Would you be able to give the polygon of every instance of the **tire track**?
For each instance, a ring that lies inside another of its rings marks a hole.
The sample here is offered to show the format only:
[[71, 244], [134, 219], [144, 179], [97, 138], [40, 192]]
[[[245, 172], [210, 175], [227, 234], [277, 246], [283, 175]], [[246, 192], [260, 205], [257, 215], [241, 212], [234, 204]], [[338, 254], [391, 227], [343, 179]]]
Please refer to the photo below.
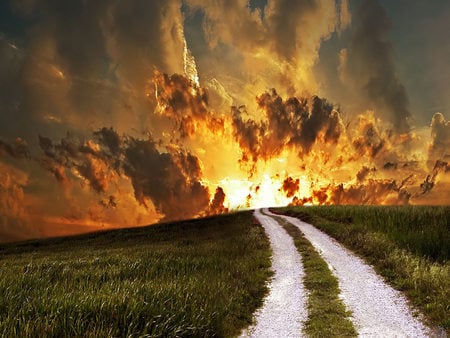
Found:
[[256, 323], [242, 333], [240, 337], [302, 337], [302, 324], [307, 318], [306, 302], [307, 298], [306, 292], [303, 285], [303, 280], [304, 272], [301, 257], [294, 244], [293, 240], [281, 226], [271, 217], [262, 214], [260, 210], [255, 210], [255, 216], [264, 228], [268, 236], [273, 251], [272, 260], [272, 267], [274, 274], [269, 286], [269, 293], [264, 302], [263, 307], [256, 312], [255, 317]]

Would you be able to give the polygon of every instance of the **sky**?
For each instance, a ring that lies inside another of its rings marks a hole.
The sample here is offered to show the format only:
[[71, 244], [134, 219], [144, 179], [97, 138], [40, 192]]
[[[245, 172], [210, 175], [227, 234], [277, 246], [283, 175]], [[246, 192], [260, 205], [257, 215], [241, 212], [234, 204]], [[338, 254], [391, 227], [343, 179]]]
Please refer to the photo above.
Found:
[[403, 0], [326, 0], [216, 0], [152, 0], [115, 1], [0, 0], [0, 241], [72, 234], [101, 229], [135, 226], [212, 215], [238, 209], [285, 205], [350, 204], [401, 205], [410, 204], [450, 204], [450, 67], [450, 2], [443, 0], [415, 2]]

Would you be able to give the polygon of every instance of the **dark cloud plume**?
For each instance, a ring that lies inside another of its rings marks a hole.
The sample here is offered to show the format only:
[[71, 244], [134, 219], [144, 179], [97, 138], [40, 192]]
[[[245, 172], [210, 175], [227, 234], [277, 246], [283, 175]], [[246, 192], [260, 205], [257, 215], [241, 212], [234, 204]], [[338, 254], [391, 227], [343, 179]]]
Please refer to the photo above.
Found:
[[96, 145], [91, 140], [83, 143], [69, 134], [58, 143], [54, 144], [50, 138], [39, 135], [39, 144], [43, 152], [43, 156], [38, 160], [43, 167], [48, 170], [54, 175], [56, 179], [62, 183], [67, 181], [67, 170], [75, 170], [96, 192], [101, 193], [105, 192], [108, 188], [109, 183], [112, 173], [110, 169], [110, 165], [109, 156], [101, 149], [97, 149]]
[[160, 113], [172, 120], [175, 126], [175, 130], [179, 133], [181, 138], [185, 138], [194, 135], [200, 123], [202, 128], [206, 125], [209, 129], [218, 132], [223, 130], [224, 122], [222, 118], [218, 117], [208, 109], [208, 95], [205, 89], [194, 83], [185, 76], [178, 74], [169, 75], [157, 72], [155, 72], [154, 80], [156, 88], [157, 99], [158, 103], [161, 108]]
[[329, 202], [333, 204], [381, 204], [389, 200], [389, 204], [408, 204], [411, 195], [405, 190], [394, 180], [368, 180], [367, 184], [353, 185], [345, 188], [342, 184], [332, 188], [330, 192], [330, 198]]
[[141, 203], [145, 204], [145, 198], [150, 198], [157, 209], [163, 213], [167, 219], [176, 219], [191, 218], [196, 216], [207, 208], [209, 204], [209, 196], [208, 189], [200, 183], [201, 173], [199, 161], [194, 155], [185, 152], [165, 153], [159, 153], [153, 141], [128, 138], [123, 166], [125, 174], [131, 179], [136, 198]]
[[110, 156], [111, 155], [118, 155], [121, 150], [121, 142], [122, 142], [121, 138], [117, 132], [111, 127], [109, 128], [104, 127], [99, 130], [93, 133], [96, 138], [104, 145], [109, 149]]
[[366, 166], [363, 166], [358, 172], [356, 175], [357, 181], [360, 183], [362, 183], [367, 177], [371, 171], [375, 171], [375, 168], [370, 168]]
[[298, 178], [294, 180], [292, 177], [287, 177], [283, 182], [282, 188], [281, 188], [288, 198], [294, 197], [294, 196], [299, 190], [300, 185], [300, 181]]
[[267, 19], [270, 31], [274, 38], [272, 40], [274, 44], [274, 48], [278, 54], [288, 60], [292, 60], [296, 56], [297, 48], [301, 48], [301, 44], [296, 42], [307, 38], [301, 35], [298, 28], [300, 22], [305, 22], [305, 19], [319, 11], [319, 4], [316, 0], [300, 1], [282, 0], [274, 2], [268, 17]]
[[447, 162], [437, 160], [434, 166], [432, 171], [420, 185], [421, 194], [425, 194], [428, 193], [434, 188], [436, 183], [436, 179], [439, 173], [449, 171], [450, 169]]
[[432, 142], [429, 149], [429, 159], [431, 160], [442, 159], [450, 156], [450, 121], [446, 121], [444, 116], [440, 113], [435, 113], [432, 119], [431, 124], [431, 130]]
[[375, 122], [370, 119], [360, 118], [358, 125], [357, 136], [354, 138], [352, 143], [355, 150], [357, 156], [367, 155], [371, 158], [376, 158], [382, 151], [386, 145], [386, 138], [382, 134], [380, 130], [376, 126]]
[[299, 197], [295, 195], [292, 200], [291, 205], [317, 204], [322, 205], [328, 204], [339, 205], [369, 205], [386, 204], [403, 205], [408, 204], [412, 195], [405, 187], [405, 185], [411, 177], [410, 176], [399, 182], [395, 180], [377, 179], [368, 179], [362, 182], [362, 176], [366, 175], [373, 170], [364, 166], [358, 174], [360, 177], [357, 184], [346, 185], [342, 184], [331, 185], [315, 188], [311, 192], [311, 196], [305, 197]]
[[4, 153], [14, 158], [20, 158], [29, 157], [30, 154], [27, 143], [26, 141], [20, 138], [16, 138], [14, 142], [10, 143], [3, 141], [0, 138], [0, 154]]
[[10, 170], [0, 163], [0, 238], [2, 241], [19, 240], [24, 238], [28, 234], [38, 235], [38, 231], [29, 226], [30, 217], [27, 211], [24, 195], [23, 186], [25, 184], [24, 180], [19, 177], [16, 170]]
[[334, 109], [332, 105], [322, 98], [315, 96], [310, 99], [292, 97], [284, 101], [274, 89], [257, 97], [258, 106], [264, 112], [265, 118], [262, 122], [257, 122], [251, 119], [244, 120], [243, 116], [246, 112], [244, 107], [232, 107], [234, 132], [243, 152], [243, 161], [251, 160], [256, 161], [261, 158], [266, 160], [279, 154], [287, 147], [294, 148], [302, 155], [308, 154], [315, 143], [319, 141], [325, 143], [337, 143], [343, 128], [339, 112]]
[[388, 35], [391, 24], [387, 14], [378, 0], [366, 0], [361, 3], [353, 17], [353, 32], [348, 49], [341, 52], [341, 75], [344, 81], [348, 80], [361, 89], [382, 115], [387, 117], [397, 131], [403, 133], [409, 131], [408, 119], [410, 115], [408, 97], [405, 89], [396, 73], [392, 47], [388, 39]]
[[[110, 185], [115, 183], [116, 176], [123, 174], [129, 178], [133, 187], [136, 200], [145, 206], [150, 199], [158, 211], [165, 215], [165, 219], [176, 219], [191, 218], [206, 212], [209, 205], [209, 191], [201, 182], [201, 170], [198, 158], [190, 153], [180, 150], [169, 149], [168, 152], [160, 152], [152, 139], [143, 140], [128, 136], [119, 136], [117, 132], [111, 128], [103, 128], [93, 133], [93, 139], [83, 142], [69, 135], [58, 143], [54, 144], [52, 140], [44, 136], [39, 136], [40, 146], [43, 151], [42, 166], [54, 174], [60, 182], [64, 182], [73, 170], [85, 180], [93, 190], [99, 193], [106, 193]], [[114, 203], [106, 202], [102, 204], [110, 206], [118, 204], [114, 199]], [[216, 208], [220, 207], [220, 202], [216, 200]]]
[[242, 116], [247, 114], [245, 107], [241, 106], [240, 108], [232, 107], [232, 120], [234, 131], [234, 136], [239, 143], [241, 149], [243, 153], [242, 158], [243, 161], [251, 161], [255, 162], [258, 160], [259, 154], [261, 150], [261, 145], [262, 139], [264, 135], [264, 131], [266, 127], [264, 123], [259, 124], [251, 119], [244, 120]]
[[209, 209], [209, 213], [214, 214], [219, 214], [228, 212], [228, 207], [227, 209], [224, 205], [225, 198], [226, 196], [224, 191], [221, 187], [217, 187], [212, 201], [211, 201]]

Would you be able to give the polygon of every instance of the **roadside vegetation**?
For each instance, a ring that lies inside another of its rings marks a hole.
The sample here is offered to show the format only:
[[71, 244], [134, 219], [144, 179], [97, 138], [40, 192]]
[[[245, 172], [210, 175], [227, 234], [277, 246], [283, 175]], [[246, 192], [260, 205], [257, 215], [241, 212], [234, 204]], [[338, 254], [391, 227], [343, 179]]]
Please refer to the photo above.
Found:
[[308, 309], [308, 319], [305, 323], [303, 330], [305, 335], [311, 337], [356, 337], [357, 333], [350, 319], [351, 312], [347, 311], [342, 301], [339, 297], [340, 292], [337, 279], [331, 272], [327, 264], [315, 249], [311, 243], [306, 239], [300, 229], [286, 221], [280, 217], [274, 217], [277, 221], [288, 233], [293, 238], [295, 246], [301, 255], [305, 273], [304, 284], [309, 293], [307, 305]]
[[157, 337], [192, 336], [232, 336], [251, 323], [253, 312], [260, 306], [267, 291], [266, 282], [270, 276], [270, 246], [262, 227], [254, 222], [250, 211], [223, 216], [141, 228], [117, 230], [72, 237], [0, 245], [0, 336], [10, 337], [17, 336], [27, 337], [42, 336], [53, 337], [76, 336], [140, 336], [147, 335]]
[[299, 218], [314, 225], [366, 259], [393, 287], [404, 292], [413, 304], [425, 315], [432, 325], [442, 326], [449, 335], [450, 328], [450, 207], [407, 206], [397, 207], [373, 206], [309, 206], [307, 207], [293, 207], [274, 209], [275, 211]]

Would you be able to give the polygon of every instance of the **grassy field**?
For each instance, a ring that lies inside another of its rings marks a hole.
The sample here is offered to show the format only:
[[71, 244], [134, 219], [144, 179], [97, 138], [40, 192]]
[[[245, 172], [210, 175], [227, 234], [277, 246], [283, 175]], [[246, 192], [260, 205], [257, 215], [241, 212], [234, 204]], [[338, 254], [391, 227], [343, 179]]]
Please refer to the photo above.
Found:
[[295, 226], [289, 223], [280, 217], [275, 217], [277, 221], [288, 233], [293, 238], [295, 246], [301, 255], [305, 273], [304, 284], [309, 293], [307, 305], [308, 309], [308, 317], [303, 329], [305, 335], [309, 337], [356, 337], [357, 333], [349, 317], [351, 313], [346, 310], [345, 306], [339, 296], [340, 291], [338, 285], [338, 280], [331, 272], [327, 264], [314, 248], [312, 244], [306, 239], [301, 231]]
[[450, 331], [450, 207], [425, 207], [413, 206], [393, 207], [371, 206], [319, 206], [315, 207], [294, 207], [275, 209], [275, 211], [298, 217], [304, 221], [311, 223], [366, 259], [392, 285], [397, 289], [404, 291], [413, 304], [419, 308], [433, 324], [443, 327], [449, 335]]
[[270, 247], [262, 228], [254, 223], [250, 211], [220, 217], [140, 228], [111, 231], [68, 238], [0, 245], [0, 336], [45, 336], [52, 337], [75, 336], [136, 336], [149, 335], [157, 337], [186, 336], [233, 336], [250, 323], [254, 310], [262, 304], [262, 299], [267, 291], [265, 284], [270, 275]]

